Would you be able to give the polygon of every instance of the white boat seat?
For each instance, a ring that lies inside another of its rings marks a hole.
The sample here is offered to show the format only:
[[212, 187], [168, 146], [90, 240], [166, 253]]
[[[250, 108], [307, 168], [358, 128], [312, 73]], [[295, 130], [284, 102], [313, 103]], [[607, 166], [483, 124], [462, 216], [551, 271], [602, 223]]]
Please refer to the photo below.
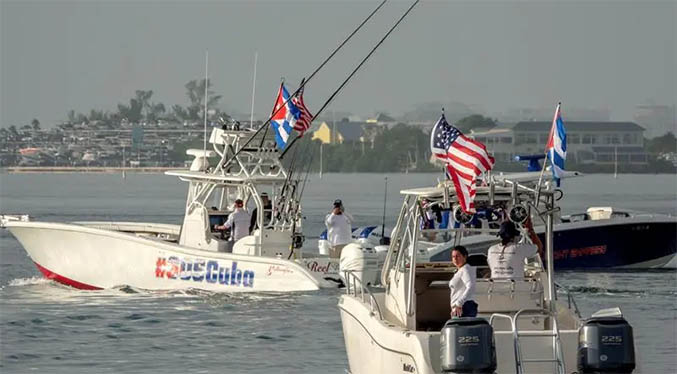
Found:
[[[503, 280], [477, 279], [475, 294], [475, 300], [478, 304], [478, 313], [482, 316], [487, 318], [494, 313], [513, 314], [522, 309], [541, 309], [544, 304], [544, 293], [541, 284], [534, 279], [529, 278], [517, 281]], [[416, 298], [416, 318], [417, 330], [434, 330], [444, 324], [450, 317], [450, 291], [447, 284], [453, 273], [440, 271], [429, 271], [420, 275], [417, 273], [415, 288]], [[542, 328], [543, 320], [537, 321], [519, 321], [520, 327], [527, 329]], [[496, 326], [503, 330], [504, 326]]]
[[482, 313], [513, 313], [522, 309], [539, 309], [543, 308], [544, 302], [544, 292], [541, 284], [534, 279], [528, 278], [524, 280], [504, 280], [478, 279], [476, 285], [475, 296], [475, 300], [478, 304], [478, 310]]

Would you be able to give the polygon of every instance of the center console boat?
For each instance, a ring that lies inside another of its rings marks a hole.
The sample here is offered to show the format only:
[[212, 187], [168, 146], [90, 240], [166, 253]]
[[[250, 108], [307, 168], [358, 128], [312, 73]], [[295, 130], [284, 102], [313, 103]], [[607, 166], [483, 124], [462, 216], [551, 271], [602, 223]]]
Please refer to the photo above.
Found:
[[[281, 292], [314, 290], [325, 287], [336, 287], [341, 281], [338, 275], [338, 260], [316, 254], [306, 257], [302, 250], [303, 241], [300, 178], [293, 178], [283, 165], [272, 134], [260, 131], [214, 128], [209, 139], [210, 150], [187, 150], [194, 158], [189, 170], [173, 170], [165, 173], [189, 183], [183, 223], [178, 225], [138, 222], [83, 222], [59, 223], [34, 221], [25, 215], [2, 215], [0, 225], [8, 229], [21, 243], [36, 266], [46, 277], [80, 289], [101, 289], [124, 286], [150, 290], [199, 289], [222, 292], [263, 291]], [[228, 234], [218, 230], [232, 212], [235, 199], [244, 200], [244, 207], [257, 208], [256, 229], [246, 236], [233, 242]], [[265, 191], [269, 196], [273, 206], [264, 206], [261, 195]], [[210, 159], [217, 159], [216, 165], [210, 165]]]
[[357, 273], [346, 271], [346, 292], [338, 301], [350, 373], [553, 373], [562, 374], [592, 372], [630, 373], [636, 367], [632, 329], [617, 308], [602, 310], [583, 320], [572, 297], [562, 289], [559, 293], [554, 279], [553, 258], [553, 217], [558, 211], [555, 194], [551, 188], [532, 187], [507, 179], [501, 182], [476, 187], [475, 205], [478, 209], [495, 206], [507, 207], [512, 220], [523, 222], [525, 212], [545, 219], [546, 266], [538, 255], [525, 264], [524, 280], [492, 280], [483, 255], [469, 257], [470, 265], [476, 265], [477, 277], [475, 300], [478, 304], [479, 318], [450, 318], [450, 291], [447, 284], [457, 269], [448, 261], [432, 262], [419, 255], [419, 243], [438, 235], [453, 235], [459, 230], [473, 230], [480, 234], [495, 234], [497, 230], [491, 228], [423, 229], [424, 203], [435, 203], [452, 210], [458, 203], [451, 182], [443, 182], [436, 186], [403, 190], [404, 200], [391, 240], [381, 274], [382, 288], [367, 287]]

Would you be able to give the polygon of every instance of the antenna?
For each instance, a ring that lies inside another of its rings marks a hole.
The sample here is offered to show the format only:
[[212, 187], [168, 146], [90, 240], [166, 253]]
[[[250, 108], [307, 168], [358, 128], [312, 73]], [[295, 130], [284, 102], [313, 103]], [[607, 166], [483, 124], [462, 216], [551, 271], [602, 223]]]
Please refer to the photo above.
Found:
[[388, 179], [386, 175], [384, 182], [385, 187], [384, 194], [383, 215], [382, 225], [381, 236], [383, 243], [380, 244], [385, 244], [385, 236], [384, 232], [385, 228], [386, 208], [387, 196], [387, 189]]
[[250, 125], [250, 129], [253, 128], [254, 103], [255, 99], [256, 78], [257, 68], [257, 64], [258, 52], [255, 52], [254, 70], [253, 77], [253, 84], [252, 95], [251, 106]]
[[[206, 154], [207, 132], [207, 121], [208, 91], [208, 50], [206, 50], [205, 71], [205, 80], [204, 115], [204, 119], [203, 152], [203, 156], [206, 162]], [[206, 173], [206, 167], [205, 170]]]

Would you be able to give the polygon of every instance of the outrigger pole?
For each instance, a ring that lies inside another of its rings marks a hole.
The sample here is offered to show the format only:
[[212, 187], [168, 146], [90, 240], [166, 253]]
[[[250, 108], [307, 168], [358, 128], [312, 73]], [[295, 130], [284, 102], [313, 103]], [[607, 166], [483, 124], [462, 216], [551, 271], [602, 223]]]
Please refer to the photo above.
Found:
[[[206, 160], [207, 129], [207, 118], [208, 112], [207, 114], [208, 106], [208, 50], [206, 50], [205, 61], [205, 88], [204, 101], [205, 99], [204, 106], [204, 127], [203, 142], [204, 140], [203, 147], [203, 156]], [[205, 173], [207, 170], [205, 167]]]
[[374, 11], [372, 11], [366, 19], [355, 29], [353, 31], [310, 75], [290, 96], [288, 100], [286, 100], [280, 108], [274, 109], [270, 116], [256, 132], [235, 152], [233, 156], [226, 161], [222, 166], [223, 169], [228, 166], [238, 155], [253, 139], [257, 135], [269, 124], [272, 119], [281, 109], [283, 107], [299, 93], [305, 86], [334, 56], [362, 27], [388, 0], [383, 0]]
[[[416, 0], [405, 12], [376, 45], [372, 49], [367, 55], [348, 76], [343, 82], [325, 102], [324, 104], [313, 117], [310, 122], [310, 123], [321, 114], [324, 109], [331, 103], [336, 96], [344, 87], [348, 82], [380, 46], [418, 3], [421, 0]], [[296, 136], [292, 142], [282, 153], [278, 158], [282, 158], [285, 154], [294, 144], [300, 137]]]

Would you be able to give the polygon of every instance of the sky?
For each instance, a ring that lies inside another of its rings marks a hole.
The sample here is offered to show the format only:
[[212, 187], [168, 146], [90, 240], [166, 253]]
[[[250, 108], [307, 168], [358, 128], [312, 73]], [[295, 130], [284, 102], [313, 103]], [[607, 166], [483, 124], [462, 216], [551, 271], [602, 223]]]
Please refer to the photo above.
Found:
[[[137, 89], [154, 90], [153, 102], [187, 105], [185, 83], [205, 75], [205, 51], [209, 50], [209, 76], [215, 92], [223, 96], [220, 107], [228, 112], [250, 113], [255, 53], [257, 57], [255, 117], [260, 119], [270, 113], [281, 78], [294, 90], [303, 76], [308, 76], [381, 1], [349, 1], [327, 0], [305, 1], [226, 1], [0, 0], [0, 126], [23, 125], [37, 117], [44, 126], [66, 120], [68, 110], [86, 113], [91, 109], [115, 111], [118, 103], [127, 103]], [[631, 121], [638, 104], [677, 105], [677, 1], [421, 1], [327, 108], [367, 116], [381, 111], [397, 116], [424, 103], [463, 102], [483, 113], [499, 115], [515, 108], [554, 108], [559, 100], [564, 107], [608, 109], [612, 120]], [[412, 1], [390, 1], [307, 85], [304, 99], [312, 111], [317, 110], [403, 13]]]

